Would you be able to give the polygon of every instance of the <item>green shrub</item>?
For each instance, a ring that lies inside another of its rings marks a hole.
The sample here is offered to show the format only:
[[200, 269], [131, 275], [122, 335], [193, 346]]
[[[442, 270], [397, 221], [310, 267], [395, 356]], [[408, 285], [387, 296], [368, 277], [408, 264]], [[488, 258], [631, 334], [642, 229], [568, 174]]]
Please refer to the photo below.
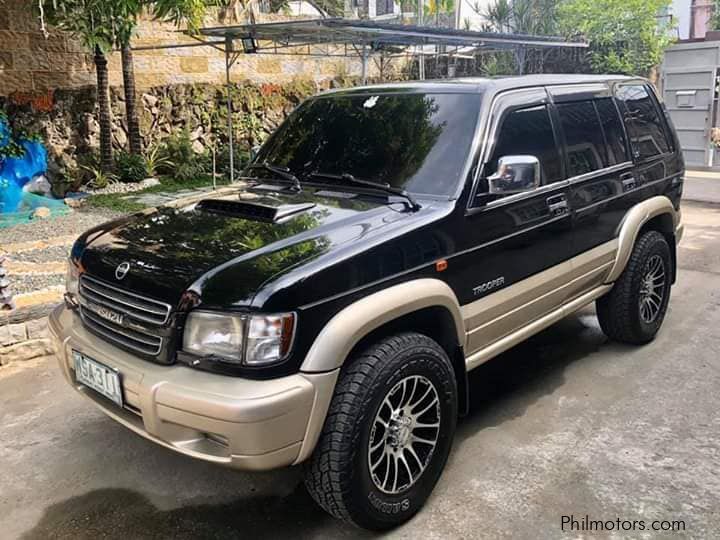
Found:
[[120, 182], [127, 183], [136, 183], [144, 180], [147, 176], [145, 158], [141, 155], [129, 153], [122, 151], [117, 153], [115, 160], [115, 172]]
[[152, 147], [148, 148], [145, 154], [145, 166], [147, 177], [154, 177], [160, 174], [160, 170], [170, 168], [174, 166], [174, 163], [165, 155], [165, 151], [163, 147], [159, 145], [153, 145]]
[[194, 152], [190, 138], [189, 130], [185, 129], [181, 133], [172, 135], [163, 141], [162, 154], [166, 162], [157, 168], [159, 173], [181, 181], [188, 181], [193, 180], [202, 175], [206, 172], [202, 157]]
[[[230, 156], [229, 145], [223, 144], [219, 146], [216, 152], [216, 172], [229, 178], [230, 176]], [[250, 151], [237, 144], [234, 149], [234, 168], [237, 174], [246, 166], [250, 159]]]
[[108, 185], [117, 181], [117, 177], [111, 173], [105, 173], [98, 165], [82, 165], [81, 167], [83, 182], [89, 187], [95, 189], [102, 189], [108, 186]]

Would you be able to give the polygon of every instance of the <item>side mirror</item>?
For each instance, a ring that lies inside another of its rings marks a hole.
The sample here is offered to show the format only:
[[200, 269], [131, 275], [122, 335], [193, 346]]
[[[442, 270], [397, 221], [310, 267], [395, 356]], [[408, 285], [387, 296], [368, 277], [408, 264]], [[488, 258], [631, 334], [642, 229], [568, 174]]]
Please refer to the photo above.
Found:
[[488, 177], [489, 194], [499, 195], [519, 193], [535, 189], [540, 186], [540, 165], [539, 161], [535, 156], [529, 155], [514, 155], [501, 157], [498, 162], [497, 172]]

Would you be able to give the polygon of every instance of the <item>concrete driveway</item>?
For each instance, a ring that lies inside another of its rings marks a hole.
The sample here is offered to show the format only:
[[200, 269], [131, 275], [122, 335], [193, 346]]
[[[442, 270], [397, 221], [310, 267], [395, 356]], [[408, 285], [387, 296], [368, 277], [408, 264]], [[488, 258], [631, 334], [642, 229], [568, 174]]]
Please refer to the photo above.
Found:
[[[648, 530], [654, 520], [684, 521], [684, 533], [664, 533], [668, 537], [717, 538], [720, 522], [720, 207], [687, 203], [684, 208], [687, 231], [680, 252], [680, 273], [664, 328], [655, 342], [639, 349], [609, 342], [600, 332], [592, 308], [572, 316], [472, 373], [473, 412], [461, 421], [448, 467], [428, 504], [414, 520], [388, 535], [397, 538], [498, 538], [659, 537], [660, 532], [636, 530], [609, 534], [561, 530], [562, 515], [576, 519], [644, 521]], [[147, 442], [105, 417], [66, 386], [51, 359], [0, 370], [0, 536], [4, 538], [348, 538], [370, 536], [334, 520], [315, 507], [303, 488], [299, 469], [263, 474], [243, 474], [193, 461]]]

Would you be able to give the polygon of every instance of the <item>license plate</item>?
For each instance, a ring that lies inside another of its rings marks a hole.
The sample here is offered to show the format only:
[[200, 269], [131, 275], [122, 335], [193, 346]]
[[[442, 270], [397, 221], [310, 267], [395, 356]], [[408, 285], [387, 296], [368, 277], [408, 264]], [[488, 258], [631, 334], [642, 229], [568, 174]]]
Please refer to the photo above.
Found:
[[75, 368], [75, 375], [78, 382], [88, 387], [114, 402], [121, 407], [123, 406], [122, 388], [120, 378], [120, 372], [86, 356], [76, 351], [72, 351]]

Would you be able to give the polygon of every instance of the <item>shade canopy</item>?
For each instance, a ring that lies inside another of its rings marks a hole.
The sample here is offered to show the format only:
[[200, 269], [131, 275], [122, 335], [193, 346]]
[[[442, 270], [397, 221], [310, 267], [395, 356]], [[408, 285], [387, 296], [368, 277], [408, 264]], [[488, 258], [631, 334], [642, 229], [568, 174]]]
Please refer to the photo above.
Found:
[[198, 33], [212, 41], [240, 40], [250, 38], [267, 44], [258, 47], [258, 51], [280, 47], [294, 47], [313, 44], [318, 45], [326, 44], [364, 46], [370, 45], [375, 51], [390, 47], [404, 47], [424, 45], [445, 45], [463, 47], [501, 49], [522, 47], [535, 48], [584, 48], [588, 46], [585, 42], [567, 41], [559, 37], [458, 30], [450, 28], [407, 25], [379, 22], [371, 20], [351, 20], [339, 18], [314, 19], [203, 28]]

